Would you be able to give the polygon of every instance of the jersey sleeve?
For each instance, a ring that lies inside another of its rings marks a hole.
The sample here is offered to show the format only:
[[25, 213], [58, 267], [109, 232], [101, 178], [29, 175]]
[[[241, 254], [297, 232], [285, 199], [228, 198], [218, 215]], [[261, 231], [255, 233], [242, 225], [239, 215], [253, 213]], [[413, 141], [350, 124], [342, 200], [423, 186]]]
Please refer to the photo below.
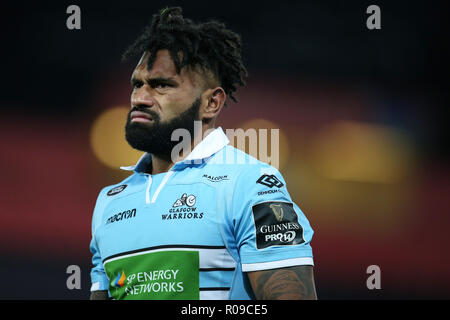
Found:
[[91, 281], [91, 291], [104, 290], [109, 290], [109, 280], [106, 275], [105, 271], [103, 267], [101, 254], [99, 249], [95, 235], [95, 231], [101, 222], [103, 214], [104, 205], [101, 200], [103, 191], [99, 195], [95, 206], [92, 218], [92, 225], [91, 229], [92, 237], [90, 243], [90, 250], [92, 254], [92, 264], [93, 266], [90, 273]]
[[234, 235], [242, 266], [242, 271], [246, 272], [302, 265], [313, 265], [313, 256], [310, 244], [313, 235], [313, 231], [308, 220], [301, 210], [292, 200], [287, 190], [285, 181], [278, 170], [268, 165], [255, 165], [241, 173], [237, 179], [233, 193], [232, 204]]

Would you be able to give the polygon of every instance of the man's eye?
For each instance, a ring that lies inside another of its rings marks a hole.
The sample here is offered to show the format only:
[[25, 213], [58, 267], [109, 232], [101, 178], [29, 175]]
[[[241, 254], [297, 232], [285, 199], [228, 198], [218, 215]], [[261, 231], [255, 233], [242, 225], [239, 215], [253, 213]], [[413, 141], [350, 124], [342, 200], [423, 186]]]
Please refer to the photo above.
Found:
[[136, 89], [142, 87], [143, 83], [144, 82], [138, 81], [134, 81], [132, 84], [133, 89]]
[[162, 89], [170, 87], [170, 85], [166, 83], [158, 83], [154, 85], [153, 88], [160, 89]]

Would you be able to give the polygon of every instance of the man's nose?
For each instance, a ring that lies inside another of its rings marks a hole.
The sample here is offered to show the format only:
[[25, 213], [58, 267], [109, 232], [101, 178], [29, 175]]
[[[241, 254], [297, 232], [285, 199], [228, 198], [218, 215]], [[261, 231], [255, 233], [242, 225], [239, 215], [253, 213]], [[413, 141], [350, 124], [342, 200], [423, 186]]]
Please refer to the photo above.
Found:
[[155, 101], [154, 99], [148, 91], [143, 86], [140, 90], [132, 94], [131, 101], [131, 107], [135, 107], [139, 106], [147, 108], [151, 108], [155, 105]]

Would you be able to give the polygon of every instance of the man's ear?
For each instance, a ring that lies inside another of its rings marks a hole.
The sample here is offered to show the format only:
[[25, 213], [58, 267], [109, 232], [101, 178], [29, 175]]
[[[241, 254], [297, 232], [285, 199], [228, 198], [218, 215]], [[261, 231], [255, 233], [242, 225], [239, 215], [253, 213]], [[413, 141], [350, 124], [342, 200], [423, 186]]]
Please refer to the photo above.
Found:
[[205, 100], [204, 106], [201, 111], [200, 118], [205, 121], [208, 121], [217, 117], [225, 103], [227, 97], [225, 91], [220, 86], [215, 88], [206, 90], [203, 95]]

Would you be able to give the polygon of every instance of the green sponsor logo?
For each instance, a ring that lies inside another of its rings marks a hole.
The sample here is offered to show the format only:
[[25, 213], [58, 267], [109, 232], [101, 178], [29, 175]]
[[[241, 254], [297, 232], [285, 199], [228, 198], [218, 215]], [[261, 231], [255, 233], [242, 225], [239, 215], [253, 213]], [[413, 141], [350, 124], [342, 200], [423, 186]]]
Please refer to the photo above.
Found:
[[117, 299], [139, 300], [144, 299], [167, 300], [173, 299], [188, 300], [195, 300], [199, 299], [199, 253], [196, 251], [161, 251], [134, 255], [116, 259], [105, 263], [105, 270], [107, 275], [110, 280], [109, 289], [112, 298]]

